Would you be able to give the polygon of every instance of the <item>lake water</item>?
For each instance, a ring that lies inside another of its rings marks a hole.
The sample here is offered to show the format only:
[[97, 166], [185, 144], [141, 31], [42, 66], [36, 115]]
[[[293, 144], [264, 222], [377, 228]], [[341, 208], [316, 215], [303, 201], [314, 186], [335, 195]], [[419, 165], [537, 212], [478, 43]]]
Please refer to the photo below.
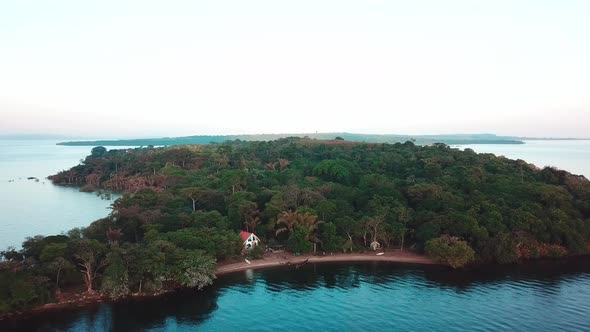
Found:
[[[0, 251], [12, 245], [18, 248], [27, 236], [58, 234], [76, 227], [88, 226], [90, 222], [108, 215], [112, 201], [99, 198], [96, 194], [88, 193], [81, 193], [78, 189], [54, 186], [46, 177], [73, 166], [90, 153], [91, 147], [68, 147], [55, 145], [56, 141], [16, 140], [0, 140]], [[27, 180], [28, 177], [37, 177], [39, 181]]]
[[274, 269], [242, 272], [220, 277], [213, 286], [201, 292], [189, 291], [158, 298], [127, 301], [111, 304], [100, 304], [54, 313], [48, 313], [0, 323], [0, 329], [7, 332], [14, 328], [35, 331], [333, 331], [590, 331], [590, 260], [585, 258], [560, 262], [538, 262], [523, 266], [481, 268], [476, 271], [459, 272], [440, 267], [427, 267], [382, 263], [308, 265], [298, 270]]

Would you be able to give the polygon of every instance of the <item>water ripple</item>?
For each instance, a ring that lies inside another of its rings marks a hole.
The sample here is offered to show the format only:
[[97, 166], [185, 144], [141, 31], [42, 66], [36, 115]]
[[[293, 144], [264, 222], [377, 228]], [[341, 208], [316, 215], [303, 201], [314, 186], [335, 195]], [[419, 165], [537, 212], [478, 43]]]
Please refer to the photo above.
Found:
[[579, 331], [590, 331], [590, 258], [573, 265], [494, 268], [488, 270], [459, 272], [433, 267], [410, 267], [391, 264], [313, 265], [297, 270], [275, 269], [257, 271], [247, 276], [239, 274], [219, 278], [214, 286], [202, 292], [190, 292], [154, 299], [100, 306], [96, 309], [87, 308], [58, 315], [49, 315], [0, 327], [1, 331], [9, 331], [17, 326], [26, 330], [85, 331], [89, 330], [136, 331], [192, 331], [196, 330], [209, 331], [254, 330], [261, 331], [359, 331], [375, 329], [387, 331]]

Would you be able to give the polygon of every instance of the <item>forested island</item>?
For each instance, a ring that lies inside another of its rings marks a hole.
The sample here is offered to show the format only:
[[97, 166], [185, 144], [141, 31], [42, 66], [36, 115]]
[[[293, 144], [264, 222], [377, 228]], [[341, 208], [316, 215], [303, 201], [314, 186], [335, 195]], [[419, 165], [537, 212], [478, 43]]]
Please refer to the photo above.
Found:
[[449, 145], [492, 144], [525, 144], [522, 140], [514, 137], [504, 136], [499, 136], [492, 134], [462, 134], [440, 135], [416, 135], [412, 136], [408, 135], [382, 134], [368, 134], [348, 133], [345, 132], [341, 133], [319, 133], [297, 134], [266, 134], [244, 135], [203, 135], [179, 137], [151, 138], [111, 140], [85, 141], [71, 141], [58, 143], [58, 145], [75, 146], [151, 146], [163, 146], [199, 144], [221, 143], [238, 140], [245, 141], [270, 141], [288, 137], [303, 137], [311, 139], [326, 140], [330, 140], [336, 137], [349, 141], [367, 143], [403, 143], [407, 141], [411, 141], [419, 145], [425, 145], [437, 143], [443, 143]]
[[513, 263], [541, 257], [558, 257], [588, 253], [590, 239], [590, 183], [586, 178], [552, 168], [540, 169], [526, 162], [451, 148], [441, 143], [421, 147], [410, 142], [392, 144], [360, 143], [341, 139], [329, 140], [290, 137], [271, 141], [234, 141], [215, 144], [109, 150], [99, 146], [79, 165], [49, 177], [54, 184], [80, 187], [82, 191], [124, 194], [113, 205], [112, 213], [82, 229], [74, 229], [62, 235], [31, 237], [23, 243], [22, 250], [10, 249], [1, 252], [0, 273], [0, 314], [65, 300], [66, 294], [83, 294], [88, 297], [119, 298], [138, 293], [156, 294], [169, 290], [190, 287], [199, 289], [211, 284], [215, 276], [216, 263], [246, 256], [253, 260], [264, 256], [262, 245], [246, 251], [239, 231], [255, 232], [265, 246], [285, 249], [294, 253], [358, 253], [378, 248], [424, 253], [436, 261], [456, 268], [479, 263]]

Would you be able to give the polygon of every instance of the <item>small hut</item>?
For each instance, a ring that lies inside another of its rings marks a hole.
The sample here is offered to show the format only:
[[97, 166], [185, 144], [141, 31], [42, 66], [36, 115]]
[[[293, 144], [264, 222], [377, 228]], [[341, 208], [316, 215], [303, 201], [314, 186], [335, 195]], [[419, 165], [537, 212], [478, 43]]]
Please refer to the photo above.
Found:
[[261, 241], [260, 240], [255, 234], [248, 232], [244, 231], [240, 231], [240, 236], [243, 242], [243, 245], [245, 250], [250, 250], [259, 245]]

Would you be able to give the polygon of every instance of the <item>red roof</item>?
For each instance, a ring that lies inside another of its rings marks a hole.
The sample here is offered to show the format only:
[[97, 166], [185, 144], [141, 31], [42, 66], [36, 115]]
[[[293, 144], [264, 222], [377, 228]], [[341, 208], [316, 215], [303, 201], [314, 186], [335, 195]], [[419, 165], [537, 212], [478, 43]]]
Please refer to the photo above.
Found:
[[252, 234], [252, 233], [244, 231], [241, 231], [240, 234], [241, 239], [244, 241], [246, 241]]

